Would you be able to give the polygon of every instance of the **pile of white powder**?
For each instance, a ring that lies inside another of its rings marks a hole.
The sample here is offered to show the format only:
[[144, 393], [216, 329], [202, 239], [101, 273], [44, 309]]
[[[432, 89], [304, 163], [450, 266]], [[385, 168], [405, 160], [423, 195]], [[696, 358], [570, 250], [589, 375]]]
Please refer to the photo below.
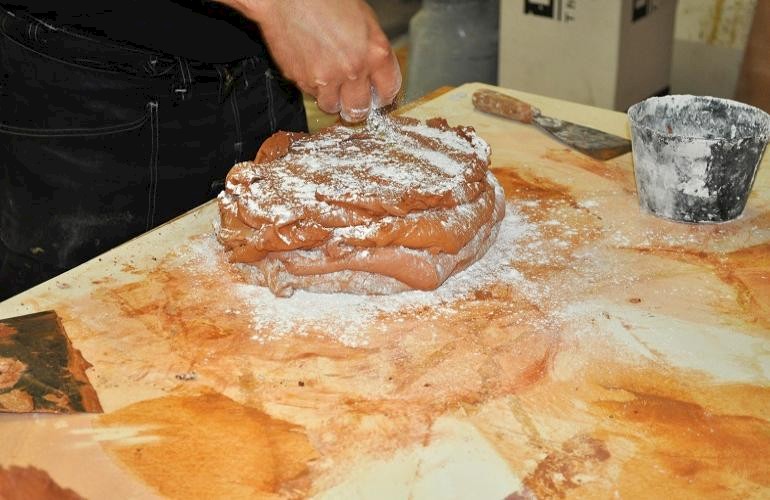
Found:
[[[240, 300], [229, 313], [250, 315], [254, 340], [264, 342], [276, 340], [288, 335], [301, 336], [317, 331], [327, 331], [332, 327], [335, 340], [352, 347], [367, 345], [366, 331], [378, 326], [378, 319], [383, 315], [430, 307], [435, 315], [452, 314], [451, 303], [491, 284], [500, 283], [515, 284], [523, 290], [535, 288], [510, 263], [531, 252], [524, 243], [536, 234], [536, 227], [521, 215], [513, 205], [509, 204], [495, 243], [481, 259], [462, 272], [450, 277], [437, 291], [410, 291], [392, 295], [368, 296], [339, 293], [333, 294], [313, 293], [299, 290], [289, 298], [275, 297], [267, 288], [234, 282], [231, 286]], [[221, 274], [221, 261], [210, 257], [223, 252], [213, 234], [196, 242], [185, 255], [184, 267], [194, 272]]]

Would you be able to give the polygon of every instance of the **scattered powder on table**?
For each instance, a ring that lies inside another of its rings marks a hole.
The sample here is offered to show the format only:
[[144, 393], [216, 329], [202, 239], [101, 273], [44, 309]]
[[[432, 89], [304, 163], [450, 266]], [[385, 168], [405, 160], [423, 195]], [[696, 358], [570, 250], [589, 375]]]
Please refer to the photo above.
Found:
[[[496, 241], [484, 257], [462, 272], [449, 278], [441, 287], [432, 291], [410, 291], [392, 295], [376, 296], [345, 294], [324, 294], [298, 291], [290, 298], [276, 298], [267, 288], [236, 282], [230, 285], [241, 300], [241, 304], [233, 304], [233, 313], [250, 315], [254, 341], [267, 342], [277, 340], [288, 335], [305, 336], [313, 332], [323, 331], [345, 345], [354, 347], [367, 345], [367, 331], [382, 325], [377, 322], [382, 316], [430, 306], [434, 316], [452, 314], [452, 303], [490, 284], [499, 283], [515, 284], [525, 291], [536, 293], [536, 287], [530, 283], [511, 265], [512, 261], [532, 252], [525, 246], [525, 241], [536, 235], [536, 226], [527, 220], [512, 204], [508, 204]], [[221, 248], [212, 234], [192, 244], [182, 263], [189, 271], [202, 273], [221, 272]]]

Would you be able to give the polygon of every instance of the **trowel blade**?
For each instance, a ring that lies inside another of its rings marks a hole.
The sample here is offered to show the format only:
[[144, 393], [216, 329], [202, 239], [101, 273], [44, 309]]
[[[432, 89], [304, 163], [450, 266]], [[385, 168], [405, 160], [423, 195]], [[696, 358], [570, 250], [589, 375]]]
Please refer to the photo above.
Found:
[[631, 151], [631, 141], [599, 130], [566, 121], [540, 115], [534, 117], [533, 121], [539, 127], [567, 145], [593, 158], [604, 161], [622, 155]]

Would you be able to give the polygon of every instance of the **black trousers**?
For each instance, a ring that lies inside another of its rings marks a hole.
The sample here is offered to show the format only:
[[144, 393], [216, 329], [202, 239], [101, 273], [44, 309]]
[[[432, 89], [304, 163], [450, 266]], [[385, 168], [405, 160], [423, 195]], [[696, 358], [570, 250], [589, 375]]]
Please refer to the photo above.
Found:
[[81, 263], [216, 196], [222, 188], [225, 175], [235, 162], [253, 158], [262, 141], [277, 130], [307, 130], [301, 96], [295, 88], [278, 77], [265, 54], [227, 64], [207, 64], [100, 41], [0, 9], [0, 301]]

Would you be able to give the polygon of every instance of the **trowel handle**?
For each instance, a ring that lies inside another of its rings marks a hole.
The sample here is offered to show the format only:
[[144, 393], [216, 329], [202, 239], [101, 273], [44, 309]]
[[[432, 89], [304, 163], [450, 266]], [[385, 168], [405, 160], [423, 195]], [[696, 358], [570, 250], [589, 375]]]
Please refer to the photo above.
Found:
[[478, 110], [527, 124], [531, 123], [534, 117], [540, 114], [539, 110], [527, 103], [510, 96], [494, 91], [486, 89], [482, 89], [473, 93], [472, 100], [474, 107]]

